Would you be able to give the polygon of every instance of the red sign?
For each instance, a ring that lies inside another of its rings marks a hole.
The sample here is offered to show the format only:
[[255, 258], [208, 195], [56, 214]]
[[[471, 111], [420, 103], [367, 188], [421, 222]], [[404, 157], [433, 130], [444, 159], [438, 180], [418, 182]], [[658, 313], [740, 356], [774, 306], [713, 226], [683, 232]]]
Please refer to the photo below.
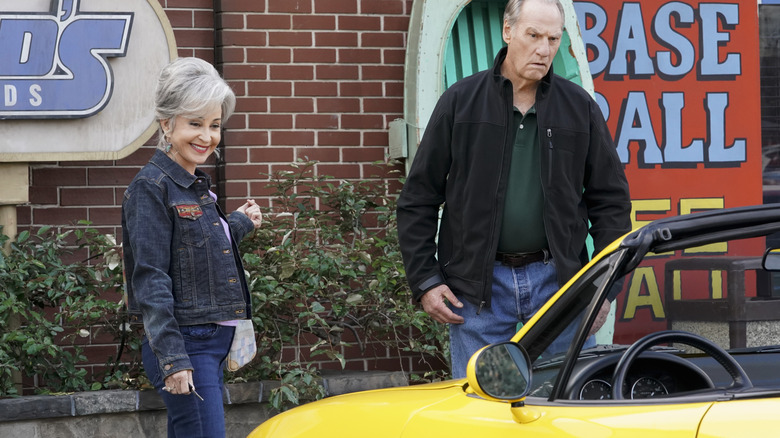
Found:
[[614, 136], [621, 161], [625, 164], [635, 210], [634, 221], [637, 226], [649, 220], [700, 210], [762, 203], [759, 51], [757, 5], [755, 1], [641, 1], [631, 2], [600, 0], [596, 2], [574, 2], [599, 104]]

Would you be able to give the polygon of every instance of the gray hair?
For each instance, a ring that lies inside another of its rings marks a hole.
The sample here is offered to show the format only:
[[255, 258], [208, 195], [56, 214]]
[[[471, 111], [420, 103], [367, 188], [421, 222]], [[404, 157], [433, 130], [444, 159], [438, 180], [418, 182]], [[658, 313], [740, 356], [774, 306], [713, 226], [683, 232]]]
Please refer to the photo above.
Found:
[[[162, 69], [160, 74], [155, 94], [155, 113], [157, 120], [170, 120], [172, 130], [176, 117], [182, 115], [202, 115], [218, 107], [221, 107], [221, 115], [223, 124], [231, 116], [235, 108], [236, 100], [235, 94], [230, 87], [211, 64], [201, 59], [192, 57], [177, 58]], [[158, 148], [164, 150], [167, 144], [163, 130], [160, 125], [158, 135]]]
[[[509, 24], [510, 28], [515, 26], [515, 25], [520, 19], [522, 12], [521, 10], [523, 5], [527, 0], [508, 0], [503, 17], [504, 21]], [[555, 5], [558, 9], [560, 13], [562, 24], [565, 20], [564, 10], [560, 0], [532, 0], [552, 5]]]

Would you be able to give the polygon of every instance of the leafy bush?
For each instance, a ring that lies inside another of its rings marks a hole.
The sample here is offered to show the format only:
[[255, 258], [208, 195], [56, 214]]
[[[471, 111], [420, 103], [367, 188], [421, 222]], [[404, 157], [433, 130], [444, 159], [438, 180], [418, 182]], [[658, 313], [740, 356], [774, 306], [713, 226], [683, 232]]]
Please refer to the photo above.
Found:
[[[0, 245], [8, 245], [8, 253], [0, 253], [0, 326], [5, 327], [0, 336], [0, 396], [17, 395], [18, 391], [12, 378], [14, 372], [29, 377], [35, 376], [38, 392], [66, 392], [83, 390], [95, 387], [85, 369], [77, 367], [87, 359], [77, 341], [80, 337], [93, 336], [104, 327], [115, 326], [120, 306], [118, 299], [106, 299], [121, 283], [121, 268], [103, 255], [116, 246], [104, 235], [91, 228], [71, 230], [60, 234], [50, 227], [42, 227], [34, 234], [23, 230], [12, 243], [0, 227]], [[80, 253], [94, 256], [72, 263], [64, 261]]]
[[[283, 384], [273, 392], [272, 402], [278, 409], [303, 399], [320, 398], [323, 394], [312, 377], [317, 373], [309, 364], [317, 360], [335, 360], [345, 366], [344, 348], [356, 345], [362, 352], [370, 342], [379, 343], [391, 351], [413, 354], [430, 367], [426, 373], [412, 376], [413, 380], [425, 381], [443, 378], [442, 363], [446, 363], [448, 342], [447, 329], [427, 316], [414, 301], [406, 282], [397, 237], [395, 217], [396, 193], [390, 193], [387, 180], [342, 181], [338, 183], [329, 177], [314, 175], [314, 162], [296, 164], [293, 171], [279, 172], [270, 177], [275, 196], [273, 208], [260, 229], [241, 243], [254, 307], [254, 320], [258, 337], [258, 359], [249, 367], [238, 374], [243, 378], [278, 379]], [[282, 361], [283, 348], [297, 345], [311, 345], [292, 361]]]

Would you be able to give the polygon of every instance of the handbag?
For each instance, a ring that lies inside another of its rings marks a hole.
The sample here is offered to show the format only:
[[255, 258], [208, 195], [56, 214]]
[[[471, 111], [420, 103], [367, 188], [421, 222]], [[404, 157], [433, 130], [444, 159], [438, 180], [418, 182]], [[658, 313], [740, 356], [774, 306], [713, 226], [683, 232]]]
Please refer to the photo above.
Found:
[[235, 328], [235, 332], [228, 355], [226, 366], [228, 370], [233, 372], [238, 370], [245, 365], [252, 361], [256, 354], [257, 349], [256, 347], [254, 327], [251, 319], [239, 320]]

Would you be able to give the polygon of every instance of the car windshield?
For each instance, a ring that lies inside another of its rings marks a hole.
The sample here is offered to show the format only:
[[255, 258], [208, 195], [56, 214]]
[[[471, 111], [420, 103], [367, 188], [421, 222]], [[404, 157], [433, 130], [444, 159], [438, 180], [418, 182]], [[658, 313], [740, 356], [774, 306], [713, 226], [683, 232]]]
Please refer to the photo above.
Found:
[[[648, 335], [670, 331], [699, 336], [727, 351], [739, 361], [747, 360], [740, 356], [763, 354], [756, 367], [775, 364], [780, 358], [769, 358], [780, 350], [780, 283], [777, 272], [766, 272], [762, 267], [762, 258], [768, 247], [780, 247], [776, 237], [754, 232], [744, 234], [720, 231], [724, 238], [690, 236], [679, 241], [653, 245], [648, 251], [622, 247], [590, 267], [520, 340], [532, 359], [532, 383], [529, 397], [576, 398], [591, 388], [584, 384], [594, 381], [608, 389], [618, 360], [628, 347]], [[703, 387], [734, 387], [733, 378], [696, 342], [681, 343], [671, 338], [647, 346], [645, 354], [668, 353], [693, 362]], [[670, 377], [653, 374], [650, 369], [647, 374], [668, 394], [676, 384], [678, 390], [686, 389]], [[753, 374], [750, 379], [767, 387], [780, 388], [780, 380]], [[630, 388], [625, 390], [627, 399], [633, 395]], [[566, 362], [565, 358], [577, 356], [578, 360]], [[641, 379], [628, 375], [628, 381]]]

